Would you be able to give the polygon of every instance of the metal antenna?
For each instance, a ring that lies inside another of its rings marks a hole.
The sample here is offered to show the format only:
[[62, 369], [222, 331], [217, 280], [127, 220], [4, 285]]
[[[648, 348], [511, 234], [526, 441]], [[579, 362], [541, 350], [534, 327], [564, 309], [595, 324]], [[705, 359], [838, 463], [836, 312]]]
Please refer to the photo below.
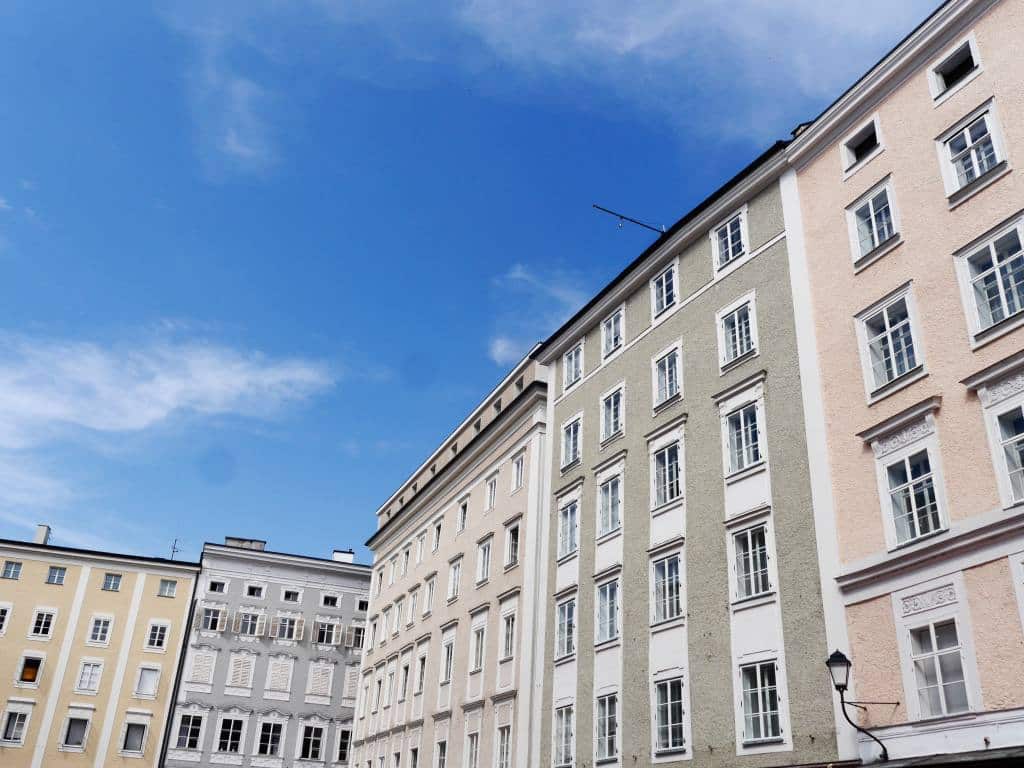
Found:
[[624, 222], [629, 222], [660, 234], [664, 234], [666, 232], [664, 225], [659, 228], [644, 222], [619, 213], [596, 204], [592, 204], [592, 208], [616, 217], [619, 221], [619, 228], [621, 229]]
[[170, 559], [174, 559], [177, 553], [181, 551], [178, 545], [179, 539], [175, 538], [172, 543], [171, 554]]

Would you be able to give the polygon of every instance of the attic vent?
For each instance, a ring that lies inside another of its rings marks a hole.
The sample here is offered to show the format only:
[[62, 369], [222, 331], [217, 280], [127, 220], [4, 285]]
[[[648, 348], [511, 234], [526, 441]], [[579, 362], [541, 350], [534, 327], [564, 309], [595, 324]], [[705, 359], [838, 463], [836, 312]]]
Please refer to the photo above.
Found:
[[524, 381], [523, 377], [519, 377], [516, 381], [515, 384], [517, 392], [522, 392], [524, 388]]
[[453, 455], [457, 454], [458, 450], [458, 443], [456, 442], [454, 443], [453, 443], [451, 447], [451, 451]]
[[500, 398], [496, 400], [493, 406], [495, 413], [500, 413], [502, 405], [502, 402]]
[[436, 465], [431, 465], [430, 470], [430, 471], [433, 476], [436, 472]]
[[479, 433], [481, 429], [481, 420], [477, 419], [474, 425], [475, 432]]

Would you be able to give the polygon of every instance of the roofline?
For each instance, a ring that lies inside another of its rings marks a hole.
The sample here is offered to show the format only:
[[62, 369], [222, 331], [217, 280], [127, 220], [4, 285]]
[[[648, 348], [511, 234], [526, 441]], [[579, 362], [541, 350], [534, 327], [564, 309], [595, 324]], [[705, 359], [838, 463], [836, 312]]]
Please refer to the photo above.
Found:
[[548, 361], [546, 354], [562, 335], [569, 331], [576, 323], [602, 302], [605, 297], [621, 282], [653, 256], [691, 223], [744, 181], [760, 168], [779, 155], [790, 144], [791, 140], [777, 140], [756, 158], [685, 214], [663, 233], [583, 306], [536, 348], [533, 353], [542, 363]]
[[123, 561], [156, 565], [178, 567], [184, 569], [199, 571], [202, 565], [198, 562], [175, 560], [164, 558], [144, 556], [49, 544], [43, 544], [21, 540], [0, 538], [0, 546], [6, 546], [43, 553], [59, 553], [72, 555], [87, 556]]
[[258, 558], [262, 556], [279, 559], [288, 559], [312, 563], [321, 566], [330, 566], [342, 570], [353, 569], [370, 571], [373, 567], [368, 564], [338, 561], [331, 558], [324, 558], [315, 556], [267, 550], [248, 549], [210, 542], [205, 542], [203, 546], [203, 556], [209, 553], [237, 555], [244, 558]]
[[536, 359], [535, 355], [541, 346], [538, 341], [531, 349], [505, 376], [498, 384], [491, 389], [488, 393], [457, 426], [442, 439], [435, 450], [397, 486], [396, 490], [376, 509], [375, 516], [379, 517], [385, 510], [401, 493], [404, 488], [441, 454], [449, 441], [471, 422], [474, 418], [498, 392], [502, 390], [525, 366]]

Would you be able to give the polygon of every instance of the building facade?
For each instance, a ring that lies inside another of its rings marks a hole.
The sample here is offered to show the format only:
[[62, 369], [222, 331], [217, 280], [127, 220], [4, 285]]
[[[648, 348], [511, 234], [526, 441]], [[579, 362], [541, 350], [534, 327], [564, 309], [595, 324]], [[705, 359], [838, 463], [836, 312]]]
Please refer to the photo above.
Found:
[[783, 145], [778, 144], [675, 225], [546, 342], [536, 356], [549, 370], [551, 444], [549, 513], [544, 520], [544, 691], [535, 765], [770, 765], [821, 764], [837, 758], [836, 723], [823, 665], [827, 644], [808, 467], [786, 229], [779, 180], [787, 165]]
[[[820, 426], [809, 433], [812, 474], [818, 479], [819, 535], [834, 531], [835, 550], [826, 598], [847, 621], [856, 699], [872, 702], [861, 719], [884, 742], [892, 758], [947, 752], [1000, 749], [1024, 744], [1024, 694], [1018, 682], [1024, 663], [1024, 465], [1024, 181], [1014, 167], [1024, 159], [1024, 69], [1018, 50], [1024, 35], [1024, 4], [1018, 0], [950, 0], [795, 138], [787, 150], [794, 171], [783, 206], [804, 236], [795, 253], [802, 368], [806, 374], [809, 418]], [[863, 735], [858, 750], [865, 760], [878, 759], [879, 747]]]
[[0, 764], [7, 768], [48, 768], [55, 765], [98, 768], [159, 765], [166, 720], [172, 703], [173, 685], [182, 651], [198, 564], [115, 554], [49, 545], [49, 527], [41, 526], [34, 542], [0, 540]]
[[374, 572], [369, 623], [355, 726], [353, 765], [359, 768], [510, 768], [531, 766], [527, 740], [536, 721], [536, 629], [534, 617], [540, 513], [545, 492], [545, 371], [528, 357], [511, 372], [377, 512], [378, 529], [366, 544], [373, 550]]
[[178, 688], [177, 700], [169, 735], [166, 766], [246, 765], [266, 767], [347, 765], [370, 578], [370, 567], [353, 563], [352, 552], [336, 550], [331, 560], [269, 551], [263, 541], [227, 537], [224, 545], [205, 544], [202, 556], [202, 570], [196, 590], [196, 605]]

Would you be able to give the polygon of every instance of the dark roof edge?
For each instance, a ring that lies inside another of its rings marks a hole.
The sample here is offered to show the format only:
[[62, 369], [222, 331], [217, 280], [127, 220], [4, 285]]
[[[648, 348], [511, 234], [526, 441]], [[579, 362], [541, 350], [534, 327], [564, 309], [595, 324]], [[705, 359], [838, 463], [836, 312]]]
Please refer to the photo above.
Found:
[[266, 555], [291, 558], [309, 561], [319, 564], [328, 564], [345, 568], [353, 568], [372, 569], [371, 565], [362, 563], [338, 561], [333, 559], [309, 555], [269, 550], [248, 549], [241, 547], [236, 547], [215, 542], [204, 542], [203, 549], [205, 553], [207, 547], [216, 548], [210, 551], [218, 554], [231, 553], [239, 553], [250, 556]]
[[7, 545], [21, 547], [41, 552], [50, 552], [111, 558], [162, 565], [171, 565], [189, 569], [199, 570], [201, 566], [199, 562], [176, 560], [165, 558], [135, 555], [126, 553], [121, 553], [49, 544], [40, 544], [35, 542], [13, 539], [0, 538], [0, 546]]

